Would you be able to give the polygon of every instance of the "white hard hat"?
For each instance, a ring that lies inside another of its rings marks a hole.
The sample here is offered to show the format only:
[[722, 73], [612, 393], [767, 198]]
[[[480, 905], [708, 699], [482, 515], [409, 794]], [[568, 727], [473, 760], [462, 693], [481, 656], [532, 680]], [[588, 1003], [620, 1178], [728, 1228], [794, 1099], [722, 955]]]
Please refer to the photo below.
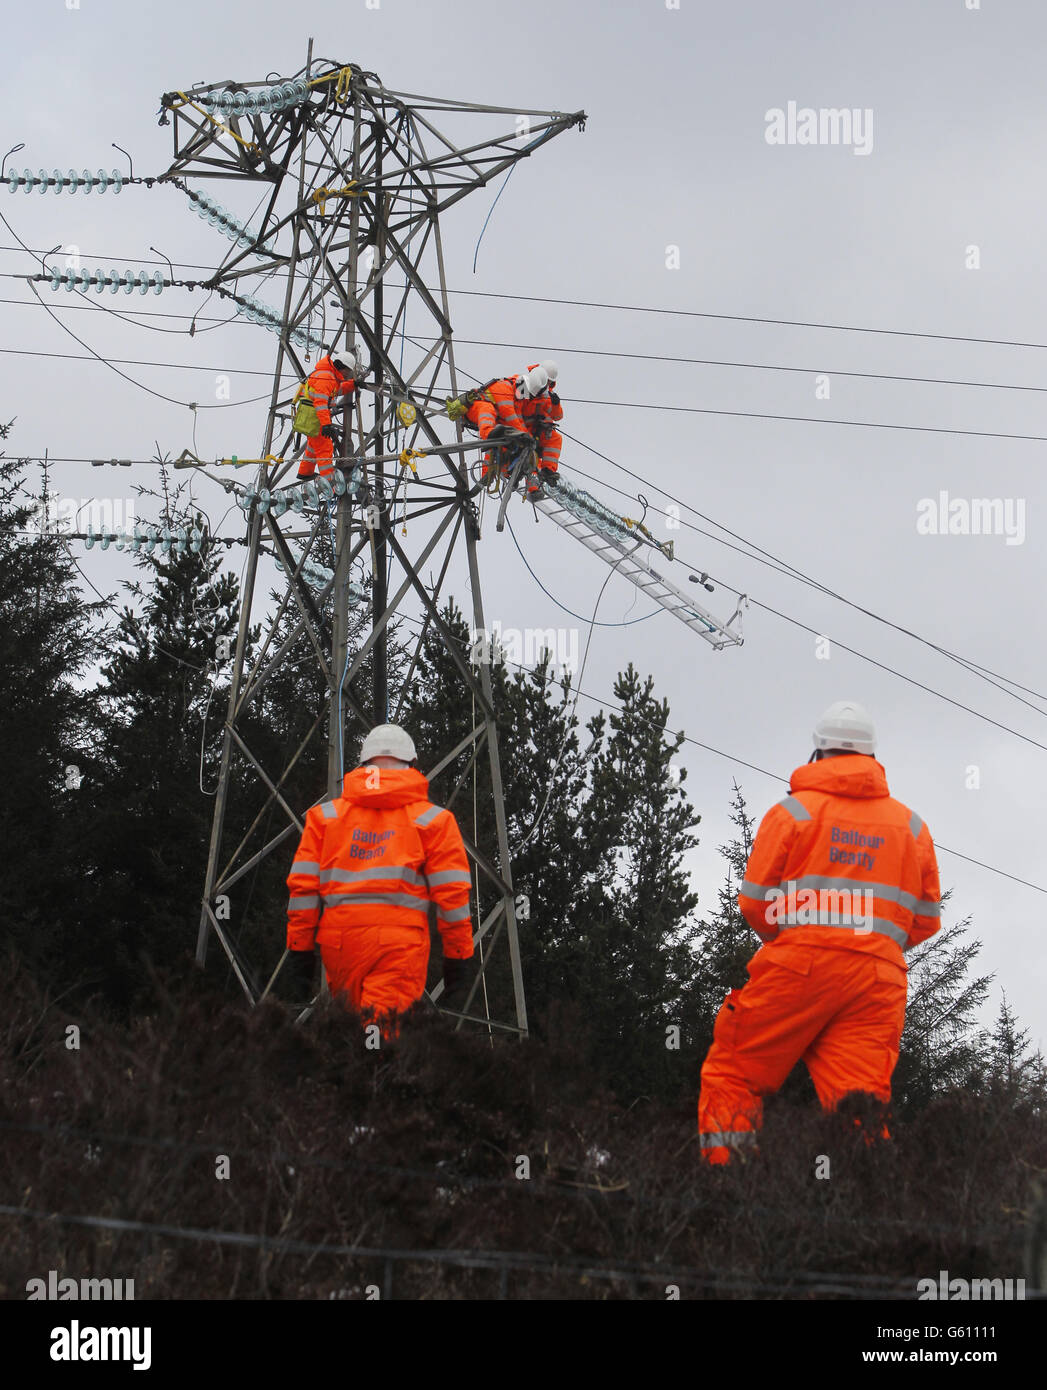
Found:
[[360, 375], [362, 370], [362, 360], [358, 347], [341, 349], [331, 354], [331, 362], [347, 375], [353, 377]]
[[522, 399], [534, 399], [548, 384], [548, 377], [543, 367], [539, 366], [524, 373], [519, 377], [516, 390], [517, 396]]
[[393, 724], [384, 724], [373, 728], [363, 741], [360, 753], [360, 765], [366, 764], [371, 758], [382, 756], [392, 757], [407, 763], [415, 761], [417, 754], [415, 746], [409, 734], [400, 726]]
[[873, 755], [876, 748], [876, 734], [873, 722], [867, 710], [861, 704], [851, 701], [840, 701], [832, 704], [824, 711], [815, 728], [813, 737], [815, 750], [836, 750]]
[[541, 368], [546, 372], [549, 384], [554, 384], [558, 378], [558, 364], [555, 360], [549, 359], [540, 363]]

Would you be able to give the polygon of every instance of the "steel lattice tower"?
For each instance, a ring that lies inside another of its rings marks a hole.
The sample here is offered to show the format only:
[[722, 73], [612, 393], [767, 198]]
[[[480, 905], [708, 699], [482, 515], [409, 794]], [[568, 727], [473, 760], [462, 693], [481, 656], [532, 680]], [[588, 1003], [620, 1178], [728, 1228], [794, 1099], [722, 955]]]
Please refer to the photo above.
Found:
[[[250, 1002], [259, 995], [237, 947], [215, 912], [216, 899], [274, 850], [289, 855], [305, 811], [286, 802], [280, 786], [324, 721], [322, 713], [286, 769], [265, 769], [244, 740], [244, 712], [290, 648], [290, 638], [274, 643], [282, 615], [295, 615], [291, 636], [307, 636], [328, 690], [328, 796], [341, 792], [342, 753], [372, 724], [394, 717], [387, 704], [387, 626], [410, 595], [425, 616], [409, 668], [408, 685], [427, 632], [442, 640], [478, 713], [471, 734], [428, 772], [433, 777], [468, 750], [470, 768], [487, 745], [497, 833], [497, 864], [465, 836], [471, 860], [498, 900], [477, 927], [483, 962], [503, 938], [508, 948], [515, 1005], [514, 1031], [526, 1034], [527, 1022], [490, 668], [483, 662], [476, 671], [440, 619], [440, 592], [454, 551], [464, 551], [469, 571], [474, 631], [486, 632], [477, 559], [477, 491], [467, 464], [475, 457], [458, 424], [454, 440], [441, 441], [433, 398], [439, 376], [458, 394], [439, 215], [562, 132], [585, 123], [585, 115], [503, 108], [392, 92], [362, 69], [311, 59], [301, 72], [281, 82], [222, 83], [164, 95], [161, 122], [173, 121], [174, 161], [160, 181], [177, 183], [237, 244], [207, 285], [279, 334], [271, 396], [249, 509], [245, 571], [197, 947], [202, 964], [213, 931]], [[270, 499], [295, 465], [283, 456], [291, 442], [292, 390], [310, 373], [304, 355], [322, 345], [324, 350], [359, 345], [369, 360], [374, 409], [343, 415], [345, 454], [351, 456], [353, 485], [334, 498], [334, 575], [320, 595], [305, 581], [303, 566], [332, 521], [324, 506], [295, 515], [304, 549], [295, 557]], [[288, 821], [279, 834], [260, 846], [251, 832], [231, 851], [225, 832], [234, 757], [251, 767]], [[275, 614], [265, 613], [261, 648], [247, 670], [246, 655], [262, 547], [282, 558], [287, 586]], [[203, 179], [253, 183], [265, 192], [260, 219], [247, 229], [199, 189]], [[355, 653], [349, 650], [350, 567], [359, 559], [371, 567], [373, 612], [370, 633]], [[403, 375], [393, 350], [410, 305], [412, 334], [432, 344]], [[425, 542], [409, 553], [390, 524], [393, 498], [407, 520], [426, 518]], [[270, 271], [283, 290], [282, 304], [269, 310], [245, 288]], [[409, 475], [406, 450], [421, 451], [439, 461], [439, 481]], [[370, 655], [374, 679], [371, 711], [351, 694], [354, 678]], [[429, 589], [420, 577], [427, 564], [440, 576]], [[405, 450], [388, 450], [401, 431]], [[463, 1009], [469, 1014], [479, 976]], [[332, 598], [329, 624], [321, 605]], [[497, 121], [499, 134], [479, 135]]]

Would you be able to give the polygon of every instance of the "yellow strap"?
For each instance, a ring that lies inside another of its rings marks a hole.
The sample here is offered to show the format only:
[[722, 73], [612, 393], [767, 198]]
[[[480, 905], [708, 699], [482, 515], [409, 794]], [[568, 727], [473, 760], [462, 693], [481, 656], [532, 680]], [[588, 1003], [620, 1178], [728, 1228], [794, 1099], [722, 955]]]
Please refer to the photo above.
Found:
[[250, 151], [258, 152], [257, 144], [245, 140], [198, 104], [194, 102], [184, 93], [179, 91], [177, 95], [182, 98], [182, 104], [190, 106], [243, 146]]
[[325, 207], [327, 199], [338, 197], [367, 197], [366, 191], [356, 188], [354, 181], [340, 188], [325, 186], [314, 191], [311, 195], [313, 201], [318, 204], [321, 217], [325, 215]]
[[418, 477], [418, 471], [413, 459], [422, 458], [426, 456], [425, 451], [404, 448], [400, 455], [399, 460], [401, 467], [410, 467], [414, 475]]
[[270, 454], [262, 458], [241, 458], [235, 455], [217, 461], [222, 464], [237, 467], [253, 464], [269, 464], [274, 465], [284, 462], [283, 456], [277, 457]]
[[352, 67], [348, 65], [311, 81], [306, 85], [313, 87], [326, 84], [333, 80], [336, 82], [335, 93], [336, 99], [343, 103], [348, 100], [350, 93], [350, 84], [352, 76]]

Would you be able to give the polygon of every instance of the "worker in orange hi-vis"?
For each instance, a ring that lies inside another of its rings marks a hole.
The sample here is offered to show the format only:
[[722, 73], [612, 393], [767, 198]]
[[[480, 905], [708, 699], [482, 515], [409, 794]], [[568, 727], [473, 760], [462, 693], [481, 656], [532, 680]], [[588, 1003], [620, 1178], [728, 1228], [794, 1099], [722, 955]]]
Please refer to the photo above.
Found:
[[371, 731], [362, 744], [359, 767], [345, 775], [342, 795], [311, 808], [287, 881], [289, 889], [287, 944], [294, 981], [306, 990], [312, 979], [315, 945], [319, 945], [332, 995], [340, 995], [358, 1011], [378, 1016], [387, 1037], [392, 1016], [408, 1009], [424, 992], [430, 951], [429, 906], [433, 901], [444, 954], [443, 979], [449, 997], [469, 982], [473, 948], [469, 901], [472, 880], [461, 834], [453, 814], [428, 800], [428, 781], [415, 765], [416, 751], [412, 738], [397, 725], [381, 725]]
[[828, 707], [815, 728], [812, 760], [792, 773], [789, 795], [770, 809], [758, 829], [738, 898], [739, 909], [763, 943], [748, 966], [749, 980], [742, 990], [732, 990], [717, 1015], [712, 1045], [702, 1067], [698, 1119], [703, 1159], [717, 1165], [754, 1144], [762, 1118], [762, 1097], [779, 1089], [797, 1060], [805, 1061], [823, 1109], [834, 1110], [847, 1093], [866, 1093], [888, 1103], [907, 1004], [907, 968], [903, 953], [940, 929], [939, 875], [932, 837], [920, 816], [890, 795], [883, 766], [875, 758], [875, 731], [869, 715], [859, 703], [840, 702]]
[[321, 357], [295, 399], [308, 415], [310, 406], [315, 415], [315, 421], [311, 414], [305, 449], [300, 462], [297, 475], [299, 479], [311, 478], [318, 467], [321, 478], [332, 476], [334, 469], [333, 447], [339, 433], [332, 420], [331, 410], [351, 400], [362, 371], [362, 361], [358, 350], [354, 348], [337, 351]]
[[[476, 430], [481, 440], [501, 445], [503, 449], [520, 442], [530, 443], [532, 436], [522, 413], [525, 403], [533, 398], [546, 385], [544, 373], [528, 372], [496, 380], [467, 394], [470, 403], [461, 418], [465, 425]], [[484, 454], [482, 475], [485, 480], [493, 463], [493, 454]], [[508, 456], [503, 451], [501, 465], [502, 476], [509, 476]]]
[[555, 389], [558, 378], [558, 365], [554, 360], [548, 359], [527, 369], [529, 373], [539, 368], [546, 374], [547, 384], [533, 397], [523, 401], [521, 407], [521, 414], [526, 425], [537, 440], [539, 480], [541, 484], [555, 483], [564, 437], [555, 427], [563, 418], [563, 410], [560, 398]]

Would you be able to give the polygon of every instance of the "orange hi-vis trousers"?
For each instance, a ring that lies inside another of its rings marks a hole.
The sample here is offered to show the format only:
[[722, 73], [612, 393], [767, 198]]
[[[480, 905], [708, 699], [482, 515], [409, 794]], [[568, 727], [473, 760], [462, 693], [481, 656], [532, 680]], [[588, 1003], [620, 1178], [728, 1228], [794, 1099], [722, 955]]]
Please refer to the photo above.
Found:
[[308, 439], [301, 459], [297, 475], [299, 479], [312, 477], [317, 468], [321, 477], [332, 477], [334, 472], [333, 442], [328, 436], [319, 435]]
[[372, 1013], [380, 1017], [405, 1011], [422, 996], [426, 982], [430, 949], [429, 932], [416, 927], [399, 925], [353, 926], [339, 928], [324, 927], [320, 946], [322, 958], [332, 995], [342, 995], [359, 1012]]
[[540, 427], [535, 432], [539, 452], [538, 467], [554, 472], [558, 471], [559, 461], [564, 437], [552, 427]]
[[727, 1163], [732, 1152], [753, 1144], [762, 1120], [762, 1097], [778, 1090], [797, 1061], [806, 1063], [823, 1109], [833, 1110], [847, 1093], [866, 1092], [885, 1102], [891, 1099], [891, 1079], [897, 1060], [906, 1007], [907, 979], [904, 968], [864, 951], [776, 943], [762, 948], [749, 964], [749, 983], [729, 994], [716, 1019], [713, 1042], [702, 1068], [698, 1120], [703, 1159], [712, 1164]]

